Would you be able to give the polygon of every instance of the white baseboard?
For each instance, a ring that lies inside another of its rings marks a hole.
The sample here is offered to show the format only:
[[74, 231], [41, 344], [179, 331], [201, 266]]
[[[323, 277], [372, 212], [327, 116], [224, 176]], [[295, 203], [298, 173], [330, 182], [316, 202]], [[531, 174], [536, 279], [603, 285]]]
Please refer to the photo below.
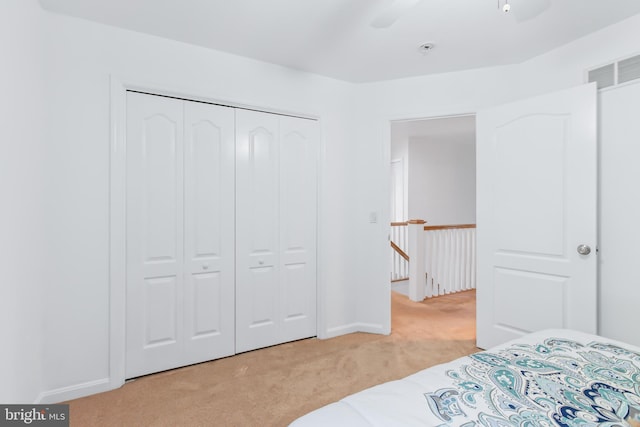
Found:
[[322, 339], [326, 339], [333, 338], [339, 336], [357, 332], [371, 333], [376, 334], [389, 335], [391, 330], [387, 331], [380, 324], [354, 323], [345, 325], [328, 329], [324, 335], [323, 333]]
[[375, 334], [388, 335], [390, 334], [390, 330], [386, 330], [382, 325], [378, 324], [359, 323], [359, 331], [361, 332]]
[[324, 333], [322, 339], [327, 339], [356, 332], [360, 332], [358, 328], [359, 324], [357, 323], [350, 324], [344, 325], [337, 327], [327, 329], [325, 335]]
[[38, 404], [52, 404], [70, 400], [86, 396], [111, 390], [118, 387], [112, 384], [110, 378], [101, 379], [74, 385], [51, 390], [40, 393], [35, 403]]

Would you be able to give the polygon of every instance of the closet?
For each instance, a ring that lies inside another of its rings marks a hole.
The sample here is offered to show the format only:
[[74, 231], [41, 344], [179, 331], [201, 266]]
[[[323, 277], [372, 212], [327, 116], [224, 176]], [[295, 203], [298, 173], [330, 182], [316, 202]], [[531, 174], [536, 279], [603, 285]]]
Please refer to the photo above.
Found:
[[318, 122], [312, 120], [127, 91], [126, 159], [126, 379], [316, 335], [316, 262], [317, 168]]

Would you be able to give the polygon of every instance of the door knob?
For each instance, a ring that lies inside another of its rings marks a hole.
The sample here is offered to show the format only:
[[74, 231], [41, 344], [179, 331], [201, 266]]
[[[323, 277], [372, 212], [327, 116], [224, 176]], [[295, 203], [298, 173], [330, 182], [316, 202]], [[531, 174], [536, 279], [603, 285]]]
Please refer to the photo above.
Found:
[[581, 255], [586, 255], [590, 254], [591, 250], [590, 246], [582, 244], [577, 247], [577, 252]]

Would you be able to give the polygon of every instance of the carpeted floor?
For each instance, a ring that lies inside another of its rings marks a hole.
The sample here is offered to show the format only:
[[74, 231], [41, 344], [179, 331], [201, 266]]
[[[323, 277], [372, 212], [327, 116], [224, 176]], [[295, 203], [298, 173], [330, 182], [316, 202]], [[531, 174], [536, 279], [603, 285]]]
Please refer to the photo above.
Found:
[[70, 426], [285, 426], [298, 417], [312, 410], [373, 385], [406, 376], [422, 369], [478, 351], [475, 345], [475, 291], [468, 291], [414, 303], [401, 294], [392, 293], [392, 334], [388, 336], [358, 333], [327, 340], [308, 339], [250, 352], [223, 359], [143, 377], [127, 383], [119, 389], [70, 402]]

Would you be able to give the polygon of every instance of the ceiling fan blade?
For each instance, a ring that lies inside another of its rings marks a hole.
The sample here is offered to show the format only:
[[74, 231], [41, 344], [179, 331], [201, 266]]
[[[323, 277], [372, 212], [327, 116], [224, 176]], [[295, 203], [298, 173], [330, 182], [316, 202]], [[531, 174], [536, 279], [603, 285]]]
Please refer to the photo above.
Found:
[[520, 22], [526, 21], [536, 17], [549, 8], [551, 4], [551, 0], [511, 0], [512, 5], [511, 12], [517, 21]]
[[404, 13], [416, 5], [421, 0], [396, 0], [373, 19], [370, 25], [375, 28], [387, 28], [394, 24]]

